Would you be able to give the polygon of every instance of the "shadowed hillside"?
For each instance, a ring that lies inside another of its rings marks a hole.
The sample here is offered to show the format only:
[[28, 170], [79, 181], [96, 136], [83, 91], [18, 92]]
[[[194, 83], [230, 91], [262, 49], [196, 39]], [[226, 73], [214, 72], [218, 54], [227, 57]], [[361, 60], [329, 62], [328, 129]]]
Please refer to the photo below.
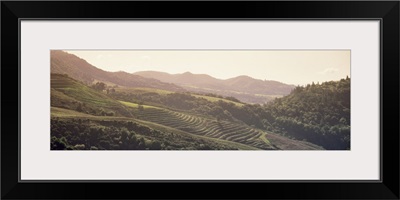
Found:
[[51, 73], [66, 74], [71, 77], [75, 79], [83, 82], [89, 84], [99, 81], [105, 82], [111, 84], [130, 87], [144, 87], [165, 89], [175, 91], [184, 91], [182, 88], [170, 83], [164, 83], [158, 80], [149, 78], [145, 78], [141, 76], [131, 74], [124, 72], [108, 72], [95, 67], [90, 64], [84, 60], [72, 54], [67, 53], [63, 51], [57, 50], [51, 50]]

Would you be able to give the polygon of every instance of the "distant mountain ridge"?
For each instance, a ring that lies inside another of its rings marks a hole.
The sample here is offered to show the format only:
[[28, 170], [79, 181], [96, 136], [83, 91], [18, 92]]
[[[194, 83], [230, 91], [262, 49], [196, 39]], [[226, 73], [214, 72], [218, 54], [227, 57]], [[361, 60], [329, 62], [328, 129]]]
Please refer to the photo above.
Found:
[[66, 74], [71, 77], [75, 79], [83, 82], [87, 84], [93, 83], [95, 81], [99, 81], [130, 87], [145, 87], [156, 88], [174, 91], [185, 91], [184, 89], [178, 86], [171, 83], [165, 83], [155, 79], [142, 77], [143, 76], [136, 75], [121, 71], [119, 72], [108, 72], [100, 69], [90, 64], [86, 61], [72, 54], [70, 54], [60, 50], [51, 50], [51, 73]]
[[216, 85], [214, 84], [222, 84], [222, 80], [218, 79], [206, 74], [192, 74], [191, 72], [187, 72], [180, 74], [170, 74], [165, 72], [153, 71], [139, 71], [141, 72], [137, 72], [133, 73], [133, 74], [148, 78], [153, 78], [161, 81], [164, 82], [172, 83], [180, 85], [200, 85], [204, 87]]
[[272, 99], [277, 96], [283, 96], [289, 94], [295, 87], [294, 85], [290, 85], [278, 82], [279, 81], [265, 81], [257, 79], [244, 75], [224, 80], [215, 78], [206, 74], [194, 74], [187, 72], [180, 74], [171, 74], [163, 72], [153, 71], [142, 71], [133, 73], [133, 74], [149, 78], [153, 78], [161, 81], [178, 85], [188, 90], [205, 93], [214, 93], [226, 96], [232, 96], [244, 102], [251, 103], [264, 103]]
[[72, 54], [59, 50], [51, 50], [51, 73], [62, 74], [66, 74], [72, 78], [87, 84], [91, 84], [97, 81], [105, 82], [107, 84], [112, 84], [129, 87], [143, 87], [154, 88], [178, 92], [191, 91], [201, 93], [210, 93], [227, 97], [229, 96], [234, 97], [245, 103], [258, 103], [262, 104], [279, 97], [285, 96], [293, 90], [295, 86], [282, 83], [275, 81], [265, 81], [249, 77], [244, 75], [224, 80], [215, 78], [206, 74], [195, 74], [188, 72], [180, 74], [171, 74], [163, 72], [153, 71], [145, 71], [129, 73], [121, 71], [117, 72], [110, 72], [97, 68], [86, 61]]

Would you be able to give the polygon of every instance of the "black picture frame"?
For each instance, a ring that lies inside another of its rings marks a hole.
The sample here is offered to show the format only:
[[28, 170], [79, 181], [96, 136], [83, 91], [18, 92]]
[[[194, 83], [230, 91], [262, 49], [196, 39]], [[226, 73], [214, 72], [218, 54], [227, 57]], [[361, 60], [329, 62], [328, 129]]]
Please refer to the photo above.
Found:
[[[399, 17], [400, 3], [396, 1], [285, 1], [278, 2], [274, 1], [204, 1], [200, 2], [178, 1], [169, 2], [165, 1], [118, 1], [114, 2], [104, 1], [1, 1], [1, 88], [2, 92], [1, 111], [1, 199], [120, 199], [124, 198], [147, 199], [194, 199], [213, 198], [236, 199], [387, 199], [399, 199], [399, 61]], [[147, 19], [204, 20], [227, 19], [245, 20], [280, 19], [310, 19], [314, 20], [327, 19], [343, 20], [354, 19], [381, 19], [381, 147], [381, 181], [337, 181], [333, 182], [315, 181], [186, 181], [108, 182], [47, 182], [43, 183], [33, 182], [19, 182], [19, 141], [18, 134], [20, 130], [19, 118], [20, 110], [20, 80], [16, 78], [19, 73], [19, 24], [21, 19], [71, 19], [75, 20], [84, 19]], [[155, 192], [148, 193], [148, 188], [152, 188]]]

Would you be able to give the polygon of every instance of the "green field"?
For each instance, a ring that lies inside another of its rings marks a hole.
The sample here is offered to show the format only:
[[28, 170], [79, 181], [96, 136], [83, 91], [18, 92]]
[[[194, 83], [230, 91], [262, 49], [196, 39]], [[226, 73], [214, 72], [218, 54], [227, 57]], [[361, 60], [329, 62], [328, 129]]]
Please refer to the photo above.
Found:
[[207, 100], [212, 102], [223, 101], [228, 103], [232, 103], [237, 106], [242, 106], [245, 104], [237, 102], [221, 98], [208, 96], [204, 95], [200, 95], [194, 94], [192, 95], [198, 98], [203, 98]]
[[163, 108], [154, 107], [156, 106], [144, 105], [140, 105], [136, 103], [122, 101], [118, 101], [121, 103], [126, 106], [133, 108], [139, 108], [139, 106], [142, 106], [144, 108], [150, 108], [157, 109], [161, 109]]

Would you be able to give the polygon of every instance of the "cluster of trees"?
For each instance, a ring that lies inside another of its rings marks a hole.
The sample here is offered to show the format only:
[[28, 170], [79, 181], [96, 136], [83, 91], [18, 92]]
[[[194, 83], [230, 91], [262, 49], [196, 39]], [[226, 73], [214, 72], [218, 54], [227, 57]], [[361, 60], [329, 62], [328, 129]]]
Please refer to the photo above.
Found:
[[102, 91], [106, 89], [107, 87], [107, 85], [105, 83], [101, 82], [97, 82], [91, 86], [92, 88], [98, 91]]
[[91, 85], [91, 89], [92, 88], [96, 90], [101, 92], [105, 91], [107, 94], [112, 93], [113, 93], [117, 90], [114, 89], [119, 86], [116, 85], [112, 86], [108, 86], [108, 85], [102, 82], [96, 82], [96, 83]]
[[188, 135], [183, 135], [157, 130], [129, 121], [95, 121], [87, 119], [67, 119], [51, 118], [51, 150], [178, 150], [200, 150], [223, 149], [233, 149], [230, 147], [226, 146], [210, 141], [194, 138]]

